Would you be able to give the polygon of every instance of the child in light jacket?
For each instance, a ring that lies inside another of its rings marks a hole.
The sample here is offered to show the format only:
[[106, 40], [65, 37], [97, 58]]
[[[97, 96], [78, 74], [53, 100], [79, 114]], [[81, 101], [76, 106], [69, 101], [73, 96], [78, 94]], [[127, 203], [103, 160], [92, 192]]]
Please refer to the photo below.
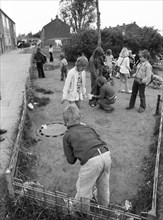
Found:
[[86, 85], [86, 75], [85, 70], [88, 64], [88, 62], [87, 58], [82, 56], [78, 58], [75, 64], [75, 68], [74, 66], [68, 73], [63, 90], [62, 101], [61, 100], [62, 105], [67, 99], [71, 105], [71, 103], [75, 103], [80, 110], [81, 99], [82, 101], [84, 96], [85, 96], [86, 92], [85, 83]]

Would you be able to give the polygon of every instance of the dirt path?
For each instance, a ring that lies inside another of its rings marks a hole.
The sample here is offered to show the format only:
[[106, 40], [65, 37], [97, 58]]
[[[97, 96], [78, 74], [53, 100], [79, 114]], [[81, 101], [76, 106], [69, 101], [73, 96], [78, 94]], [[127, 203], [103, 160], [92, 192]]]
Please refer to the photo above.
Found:
[[[143, 157], [148, 155], [148, 149], [152, 139], [152, 134], [155, 123], [155, 117], [153, 116], [156, 108], [157, 96], [162, 91], [155, 90], [151, 87], [147, 87], [146, 92], [147, 104], [147, 108], [145, 112], [140, 114], [136, 111], [139, 106], [139, 98], [137, 98], [135, 109], [128, 111], [124, 110], [128, 104], [130, 95], [128, 94], [117, 93], [118, 97], [115, 106], [115, 111], [111, 113], [105, 113], [97, 107], [92, 109], [88, 104], [87, 98], [83, 101], [81, 110], [82, 114], [82, 121], [94, 127], [101, 136], [108, 144], [111, 151], [112, 163], [110, 184], [111, 192], [111, 203], [123, 204], [126, 199], [130, 200], [136, 192], [143, 181], [143, 175], [140, 171]], [[38, 142], [30, 148], [30, 152], [39, 156], [33, 170], [36, 174], [36, 179], [40, 184], [44, 185], [47, 189], [52, 191], [57, 190], [68, 193], [71, 197], [75, 195], [75, 185], [77, 178], [79, 167], [79, 162], [73, 166], [68, 164], [64, 156], [62, 146], [62, 136], [54, 138], [42, 138], [37, 135], [37, 130], [41, 125], [56, 122], [62, 122], [62, 112], [67, 103], [63, 105], [60, 104], [64, 82], [60, 81], [60, 73], [59, 69], [51, 71], [45, 71], [46, 77], [45, 79], [34, 79], [34, 87], [38, 87], [53, 91], [55, 93], [50, 95], [45, 95], [41, 93], [34, 93], [40, 97], [50, 97], [50, 104], [44, 107], [36, 107], [33, 111], [29, 111], [32, 122], [31, 134]], [[90, 78], [88, 73], [87, 76], [87, 92], [90, 93]], [[119, 81], [115, 78], [115, 88], [118, 92]], [[130, 89], [134, 79], [129, 79]]]

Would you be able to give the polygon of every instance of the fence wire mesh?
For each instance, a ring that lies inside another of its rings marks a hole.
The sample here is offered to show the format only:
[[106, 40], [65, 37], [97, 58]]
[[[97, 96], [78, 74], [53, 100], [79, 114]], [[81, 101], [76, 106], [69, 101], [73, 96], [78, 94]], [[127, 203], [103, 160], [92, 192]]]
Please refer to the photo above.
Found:
[[21, 179], [14, 178], [13, 181], [14, 191], [17, 196], [17, 200], [23, 198], [21, 197], [26, 197], [34, 200], [35, 201], [39, 202], [39, 205], [43, 204], [47, 207], [52, 210], [57, 214], [63, 217], [67, 218], [68, 216], [72, 218], [69, 219], [84, 219], [103, 220], [107, 219], [114, 220], [130, 220], [128, 219], [137, 220], [143, 219], [145, 220], [146, 218], [142, 216], [135, 215], [125, 210], [125, 208], [123, 207], [112, 204], [108, 207], [104, 207], [88, 201], [87, 199], [82, 199], [78, 201], [73, 198], [69, 197], [66, 193], [58, 192], [60, 191], [51, 192], [46, 190], [43, 186], [38, 184], [34, 182], [25, 182], [23, 183]]

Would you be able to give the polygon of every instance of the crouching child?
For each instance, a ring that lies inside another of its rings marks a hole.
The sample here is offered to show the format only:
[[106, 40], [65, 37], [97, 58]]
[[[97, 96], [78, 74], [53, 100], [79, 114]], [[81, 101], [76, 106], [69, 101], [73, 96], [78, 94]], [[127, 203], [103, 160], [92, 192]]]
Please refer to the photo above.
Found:
[[96, 82], [100, 88], [100, 95], [93, 95], [91, 96], [95, 98], [99, 100], [98, 101], [99, 107], [107, 111], [107, 112], [111, 112], [115, 109], [110, 105], [115, 103], [116, 99], [117, 98], [116, 93], [112, 85], [108, 82], [107, 81], [105, 77], [101, 76], [99, 76], [96, 80]]

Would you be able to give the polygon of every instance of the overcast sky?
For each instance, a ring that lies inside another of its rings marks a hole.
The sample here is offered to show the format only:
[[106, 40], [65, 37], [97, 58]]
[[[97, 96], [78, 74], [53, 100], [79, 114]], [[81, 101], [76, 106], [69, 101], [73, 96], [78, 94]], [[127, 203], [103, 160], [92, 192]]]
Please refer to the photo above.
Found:
[[[121, 0], [99, 0], [99, 4], [101, 15], [101, 28], [112, 26], [113, 27], [119, 25], [123, 25], [123, 23], [127, 24], [131, 23], [135, 21], [140, 27], [148, 26], [149, 27], [153, 27], [159, 30], [163, 36], [163, 0], [125, 0], [127, 1]], [[37, 0], [0, 0], [0, 7], [16, 24], [16, 34], [22, 33], [28, 34], [29, 32], [36, 33], [45, 25], [51, 21], [51, 19], [55, 19], [56, 15], [59, 14], [59, 0], [41, 0], [43, 1]]]

